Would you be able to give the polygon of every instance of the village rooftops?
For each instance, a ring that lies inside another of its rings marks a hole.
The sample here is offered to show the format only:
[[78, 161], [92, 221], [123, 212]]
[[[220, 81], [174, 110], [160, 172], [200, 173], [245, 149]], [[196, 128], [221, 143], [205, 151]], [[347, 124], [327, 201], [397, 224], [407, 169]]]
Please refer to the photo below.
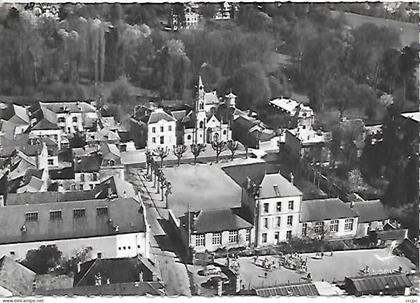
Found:
[[100, 172], [101, 158], [98, 154], [93, 154], [89, 156], [79, 157], [75, 159], [74, 160], [74, 172], [79, 173], [85, 173]]
[[259, 196], [260, 199], [280, 197], [302, 196], [304, 194], [298, 189], [278, 172], [273, 174], [266, 174], [263, 179], [260, 185], [260, 189]]
[[395, 273], [393, 274], [383, 274], [367, 276], [355, 277], [345, 277], [346, 288], [351, 294], [362, 295], [377, 294], [383, 291], [398, 289], [403, 289], [407, 287], [411, 287], [412, 283], [408, 277], [406, 273]]
[[112, 176], [102, 181], [99, 185], [97, 185], [94, 189], [95, 194], [95, 198], [99, 199], [108, 197], [110, 192], [116, 195], [120, 198], [129, 197], [134, 197], [136, 194], [134, 188], [132, 184], [126, 181], [115, 176]]
[[416, 112], [412, 112], [404, 113], [401, 115], [403, 116], [419, 123], [420, 123], [420, 111]]
[[300, 116], [301, 116], [301, 112], [306, 114], [308, 116], [313, 116], [313, 110], [308, 106], [306, 106], [294, 100], [285, 98], [276, 98], [278, 99], [274, 99], [269, 102], [272, 106], [279, 108], [284, 111], [288, 113], [289, 115], [294, 116], [298, 111]]
[[382, 221], [390, 218], [390, 211], [383, 204], [380, 200], [370, 200], [372, 201], [353, 202], [353, 210], [355, 210], [359, 216], [359, 223], [366, 223], [374, 221]]
[[171, 115], [167, 113], [161, 108], [157, 108], [152, 112], [151, 113], [148, 120], [148, 124], [151, 124], [156, 123], [162, 120], [169, 121], [167, 122], [176, 121], [176, 119]]
[[95, 193], [92, 189], [91, 191], [82, 191], [60, 192], [54, 192], [50, 191], [46, 192], [22, 193], [19, 194], [15, 193], [9, 193], [6, 198], [6, 206], [21, 205], [27, 205], [47, 203], [51, 203], [73, 201], [90, 200], [95, 199]]
[[97, 200], [74, 201], [58, 203], [50, 203], [8, 206], [3, 207], [0, 212], [0, 222], [2, 222], [2, 227], [0, 230], [0, 244], [47, 241], [104, 236], [109, 236], [117, 234], [136, 233], [146, 231], [146, 223], [142, 214], [143, 208], [140, 202], [133, 198], [109, 200], [111, 199]]
[[331, 198], [327, 199], [311, 200], [302, 201], [301, 206], [301, 222], [316, 222], [320, 221], [336, 219], [345, 218], [351, 218], [358, 217], [358, 214], [345, 203], [337, 198]]
[[14, 296], [28, 296], [32, 294], [32, 287], [35, 280], [36, 274], [32, 271], [19, 263], [4, 255], [0, 260], [0, 287], [5, 289], [9, 291]]
[[55, 113], [63, 113], [67, 112], [74, 113], [92, 113], [96, 112], [96, 110], [94, 106], [86, 102], [82, 101], [75, 101], [65, 102], [59, 101], [61, 102], [40, 102], [40, 105], [47, 108], [51, 111]]

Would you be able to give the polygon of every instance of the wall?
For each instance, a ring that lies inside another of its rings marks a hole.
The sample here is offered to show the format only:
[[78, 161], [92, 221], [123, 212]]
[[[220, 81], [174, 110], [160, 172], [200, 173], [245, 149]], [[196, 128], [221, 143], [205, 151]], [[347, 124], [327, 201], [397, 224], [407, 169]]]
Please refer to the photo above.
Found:
[[[351, 238], [355, 237], [358, 229], [358, 218], [356, 217], [354, 218], [353, 219], [353, 229], [349, 231], [345, 231], [344, 229], [345, 225], [345, 220], [348, 218], [344, 218], [338, 219], [339, 221], [338, 228], [338, 232], [328, 232], [326, 233], [326, 237], [337, 238]], [[306, 222], [308, 226], [308, 236], [311, 236], [311, 233], [314, 234], [314, 230], [315, 224], [317, 222]], [[331, 220], [324, 220], [324, 224], [325, 228], [329, 230], [329, 225]], [[302, 221], [299, 225], [299, 236], [302, 237], [302, 229], [303, 223]]]
[[291, 131], [286, 130], [285, 135], [285, 144], [289, 149], [291, 154], [297, 155], [301, 155], [301, 141], [291, 133], [289, 132]]
[[48, 137], [57, 142], [60, 149], [61, 147], [61, 136], [63, 132], [61, 129], [59, 130], [31, 130], [30, 134], [39, 137]]
[[203, 252], [207, 250], [210, 251], [214, 251], [219, 248], [223, 248], [244, 247], [248, 247], [253, 241], [253, 233], [251, 229], [251, 237], [250, 241], [245, 241], [246, 237], [246, 229], [240, 229], [238, 232], [238, 243], [229, 243], [229, 231], [222, 231], [222, 244], [212, 244], [213, 233], [205, 233], [205, 246], [196, 246], [196, 235], [194, 234], [191, 235], [191, 245], [196, 252]]
[[124, 179], [124, 166], [107, 167], [101, 166], [100, 173], [99, 171], [100, 177], [99, 175], [100, 180], [102, 180], [108, 177], [112, 176], [116, 176], [122, 179]]
[[[174, 144], [176, 146], [176, 121], [171, 121], [161, 120], [155, 123], [148, 125], [147, 148], [154, 149], [160, 146], [165, 147], [172, 149]], [[162, 135], [164, 138], [164, 144], [160, 144], [160, 138]], [[163, 132], [161, 132], [161, 126], [164, 128]], [[153, 133], [153, 126], [155, 129], [155, 133]], [[153, 138], [155, 138], [155, 143], [153, 143]], [[172, 129], [169, 131], [169, 127]]]

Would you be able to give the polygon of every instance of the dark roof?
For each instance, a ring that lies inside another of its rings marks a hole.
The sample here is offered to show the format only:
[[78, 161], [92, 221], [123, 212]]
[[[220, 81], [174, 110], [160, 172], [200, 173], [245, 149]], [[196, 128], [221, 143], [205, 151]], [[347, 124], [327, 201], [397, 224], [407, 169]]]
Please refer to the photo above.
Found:
[[35, 273], [29, 269], [6, 256], [3, 256], [0, 260], [0, 286], [8, 290], [15, 296], [26, 296], [31, 295], [32, 291], [33, 282], [35, 279]]
[[135, 282], [139, 282], [139, 273], [142, 272], [143, 265], [141, 260], [137, 257], [131, 258], [96, 259], [80, 264], [80, 272], [75, 272], [74, 277], [74, 287], [95, 285], [95, 276], [100, 274], [102, 282], [102, 284], [106, 284], [108, 279], [110, 284], [124, 283]]
[[[136, 200], [132, 198], [125, 199], [73, 201], [69, 202], [8, 206], [2, 208], [0, 214], [0, 222], [2, 222], [2, 227], [0, 230], [0, 244], [12, 243], [43, 241], [62, 239], [85, 238], [139, 232], [145, 232], [146, 228], [146, 223], [140, 210], [142, 205]], [[62, 210], [62, 220], [50, 221], [49, 213], [54, 210]], [[38, 212], [38, 221], [32, 222], [25, 222], [25, 214], [30, 212]], [[85, 217], [77, 219], [73, 218], [73, 209], [85, 209]], [[97, 216], [96, 207], [108, 207], [108, 216]], [[24, 224], [26, 228], [26, 232], [22, 231]], [[119, 229], [115, 231], [117, 224]]]
[[248, 177], [254, 182], [258, 185], [261, 183], [266, 173], [270, 174], [279, 172], [279, 167], [274, 165], [269, 164], [265, 162], [260, 163], [256, 163], [243, 165], [230, 166], [224, 167], [221, 169], [241, 187], [245, 186]]
[[350, 278], [346, 277], [346, 281], [352, 283], [356, 291], [361, 294], [376, 294], [387, 289], [388, 284], [388, 290], [403, 288], [412, 286], [411, 282], [407, 275], [403, 273], [395, 273], [393, 274], [384, 274], [368, 276], [358, 277], [352, 277]]
[[390, 212], [380, 200], [374, 200], [372, 201], [354, 202], [353, 206], [353, 210], [355, 210], [359, 216], [359, 223], [365, 223], [375, 221], [380, 221], [385, 220], [390, 218]]
[[147, 295], [158, 296], [165, 296], [164, 284], [160, 282], [133, 282], [131, 283], [107, 284], [99, 286], [91, 286], [77, 287], [69, 289], [65, 289], [46, 291], [39, 294], [46, 295], [74, 296], [143, 296]]
[[301, 222], [308, 222], [328, 220], [333, 219], [345, 218], [349, 218], [358, 217], [357, 213], [353, 210], [345, 203], [338, 198], [331, 198], [327, 199], [312, 200], [302, 201], [301, 206]]
[[126, 197], [134, 197], [136, 193], [132, 184], [126, 181], [115, 176], [111, 176], [104, 180], [98, 185], [94, 189], [95, 194], [95, 198], [99, 198], [99, 199], [108, 197], [109, 193], [109, 190], [111, 190], [111, 193], [116, 195], [121, 198]]
[[300, 284], [295, 284], [285, 285], [256, 289], [256, 294], [261, 297], [282, 296], [319, 296], [319, 293], [316, 287], [313, 283], [302, 283]]
[[51, 180], [71, 180], [75, 178], [73, 167], [64, 167], [66, 168], [56, 169], [50, 169], [49, 171], [49, 175]]
[[73, 287], [73, 276], [65, 275], [61, 275], [53, 273], [50, 273], [46, 274], [37, 274], [36, 277], [35, 281], [36, 283], [35, 294], [40, 294], [46, 291], [51, 291], [55, 289], [68, 289]]
[[92, 189], [92, 191], [84, 191], [58, 192], [47, 192], [25, 193], [18, 194], [12, 193], [7, 194], [6, 203], [7, 206], [18, 205], [27, 205], [47, 203], [63, 202], [74, 201], [91, 200], [95, 198], [95, 193]]
[[72, 113], [94, 113], [95, 111], [95, 107], [90, 104], [86, 102], [82, 101], [73, 101], [65, 102], [62, 101], [58, 102], [40, 102], [41, 107], [45, 107], [51, 111], [57, 113], [71, 112]]
[[176, 119], [171, 115], [167, 113], [161, 109], [160, 109], [153, 111], [150, 115], [150, 116], [148, 120], [148, 124], [155, 123], [156, 123], [161, 120], [170, 121], [176, 121]]
[[263, 179], [260, 185], [261, 186], [259, 194], [259, 198], [287, 197], [294, 196], [303, 196], [302, 192], [299, 190], [291, 183], [278, 172], [273, 174], [266, 174]]
[[76, 158], [74, 161], [74, 172], [78, 173], [85, 172], [99, 172], [101, 164], [101, 159], [100, 155], [96, 154], [94, 154], [90, 156], [85, 156]]
[[[227, 209], [209, 210], [203, 210], [198, 212], [190, 213], [190, 222], [192, 230], [195, 233], [222, 232], [220, 231], [236, 230], [248, 228], [252, 228], [254, 224], [252, 224], [246, 220], [247, 214], [245, 213], [245, 209], [239, 208], [225, 208]], [[180, 218], [181, 224], [188, 225], [188, 217], [189, 216], [185, 215]], [[195, 224], [193, 217], [196, 216]]]
[[407, 236], [408, 230], [406, 229], [398, 229], [394, 230], [390, 229], [390, 230], [377, 231], [377, 238], [384, 241], [391, 240], [403, 240], [408, 237]]
[[410, 240], [406, 238], [407, 239], [404, 239], [402, 243], [397, 246], [394, 250], [395, 253], [395, 251], [399, 251], [403, 253], [411, 262], [417, 265], [419, 264], [419, 248]]
[[30, 129], [35, 130], [59, 130], [59, 128], [55, 123], [51, 122], [48, 120], [44, 118], [40, 120], [35, 126]]

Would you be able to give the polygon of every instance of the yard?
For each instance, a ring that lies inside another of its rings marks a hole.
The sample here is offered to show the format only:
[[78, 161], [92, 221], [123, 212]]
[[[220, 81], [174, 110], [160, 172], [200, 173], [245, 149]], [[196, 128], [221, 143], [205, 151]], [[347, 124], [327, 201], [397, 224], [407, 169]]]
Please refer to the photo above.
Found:
[[[307, 261], [308, 273], [311, 273], [313, 281], [319, 281], [324, 280], [330, 282], [342, 281], [346, 277], [359, 276], [360, 272], [366, 265], [369, 266], [371, 274], [376, 274], [388, 272], [395, 270], [401, 265], [403, 272], [408, 272], [416, 267], [406, 257], [400, 257], [390, 254], [390, 248], [381, 249], [346, 251], [335, 251], [331, 257], [328, 252], [322, 259], [314, 259], [314, 253], [300, 255], [305, 259], [307, 256]], [[243, 257], [239, 258], [240, 267], [239, 271], [242, 284], [246, 289], [250, 288], [271, 286], [283, 284], [301, 282], [305, 281], [306, 273], [299, 273], [295, 271], [286, 269], [282, 267], [267, 271], [262, 268], [253, 264], [253, 257]], [[268, 260], [274, 260], [277, 264], [279, 259], [275, 256], [267, 256]], [[226, 264], [226, 259], [219, 259], [215, 261], [221, 264]], [[264, 260], [265, 256], [259, 258]], [[267, 277], [264, 276], [267, 272]]]
[[218, 164], [205, 164], [191, 165], [187, 164], [179, 167], [163, 168], [165, 176], [172, 184], [172, 194], [168, 197], [169, 207], [174, 213], [178, 217], [184, 214], [188, 208], [188, 203], [190, 203], [190, 210], [218, 209], [228, 207], [240, 206], [241, 200], [241, 188], [227, 175], [226, 175]]

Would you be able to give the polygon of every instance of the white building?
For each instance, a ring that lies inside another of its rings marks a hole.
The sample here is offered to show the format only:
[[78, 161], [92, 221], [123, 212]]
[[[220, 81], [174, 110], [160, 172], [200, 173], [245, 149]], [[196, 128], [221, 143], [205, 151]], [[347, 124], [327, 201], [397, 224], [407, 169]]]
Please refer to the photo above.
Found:
[[200, 16], [198, 13], [194, 12], [192, 8], [191, 7], [187, 7], [185, 10], [185, 28], [188, 29], [192, 29], [197, 27], [200, 17]]
[[156, 108], [150, 115], [147, 124], [148, 131], [147, 136], [147, 149], [153, 150], [158, 147], [160, 147], [172, 149], [175, 144], [176, 146], [176, 119], [172, 115], [167, 113], [161, 108]]
[[369, 231], [381, 231], [386, 224], [390, 222], [390, 210], [385, 207], [380, 200], [372, 200], [368, 201], [354, 202], [349, 205], [359, 216], [358, 222], [357, 233], [357, 237], [364, 237], [368, 235]]
[[91, 247], [93, 256], [100, 256], [106, 258], [134, 257], [139, 254], [148, 258], [148, 226], [145, 215], [145, 210], [140, 198], [112, 199], [44, 203], [37, 201], [33, 204], [2, 206], [0, 213], [0, 219], [3, 227], [0, 231], [0, 255], [6, 255], [16, 260], [21, 260], [25, 258], [28, 250], [37, 249], [42, 245], [56, 245], [66, 258], [71, 257], [84, 248]]
[[297, 117], [297, 125], [299, 130], [312, 129], [314, 122], [314, 112], [310, 107], [291, 99], [283, 98], [272, 99], [269, 103], [273, 106], [273, 107], [282, 111], [286, 113], [291, 117]]

